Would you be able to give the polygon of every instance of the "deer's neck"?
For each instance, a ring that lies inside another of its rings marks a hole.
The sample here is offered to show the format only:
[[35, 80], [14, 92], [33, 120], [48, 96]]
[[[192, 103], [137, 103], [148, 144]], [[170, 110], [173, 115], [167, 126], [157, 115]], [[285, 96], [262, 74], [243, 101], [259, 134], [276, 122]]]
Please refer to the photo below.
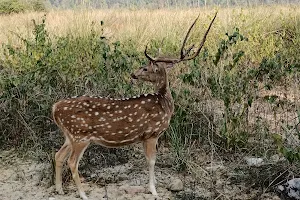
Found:
[[167, 112], [172, 113], [173, 113], [174, 109], [174, 102], [171, 93], [170, 89], [167, 75], [165, 69], [163, 73], [163, 78], [161, 79], [159, 83], [156, 84], [156, 93], [158, 93], [163, 99], [162, 98], [163, 102], [161, 103], [165, 104], [164, 107], [165, 107]]

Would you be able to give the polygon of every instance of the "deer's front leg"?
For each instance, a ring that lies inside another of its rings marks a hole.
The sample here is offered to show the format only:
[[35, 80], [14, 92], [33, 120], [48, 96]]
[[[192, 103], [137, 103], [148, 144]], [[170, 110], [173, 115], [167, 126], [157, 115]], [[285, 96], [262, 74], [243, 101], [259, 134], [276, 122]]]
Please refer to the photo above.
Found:
[[154, 169], [156, 157], [156, 149], [157, 139], [159, 138], [150, 138], [145, 141], [144, 142], [144, 149], [146, 158], [149, 168], [149, 189], [152, 194], [156, 196], [158, 195], [156, 191], [155, 184], [155, 178]]

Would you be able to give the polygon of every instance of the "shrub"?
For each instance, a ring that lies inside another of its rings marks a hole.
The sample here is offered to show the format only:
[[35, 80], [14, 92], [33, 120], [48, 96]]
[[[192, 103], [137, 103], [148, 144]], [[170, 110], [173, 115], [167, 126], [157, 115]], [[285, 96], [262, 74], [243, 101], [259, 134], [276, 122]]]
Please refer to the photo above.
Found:
[[4, 0], [0, 2], [0, 14], [6, 14], [21, 13], [27, 11], [38, 11], [36, 12], [46, 11], [46, 9], [44, 1], [40, 0], [33, 0], [26, 2], [28, 1], [16, 0]]
[[19, 0], [4, 0], [0, 2], [0, 14], [8, 14], [24, 12], [26, 9], [26, 5]]

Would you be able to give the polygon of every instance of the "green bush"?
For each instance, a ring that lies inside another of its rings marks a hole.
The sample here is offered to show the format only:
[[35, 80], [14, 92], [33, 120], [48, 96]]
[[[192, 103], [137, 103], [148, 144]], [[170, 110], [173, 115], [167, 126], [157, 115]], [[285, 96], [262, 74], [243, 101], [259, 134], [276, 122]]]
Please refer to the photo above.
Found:
[[4, 0], [0, 2], [0, 14], [6, 14], [17, 13], [24, 12], [26, 9], [26, 5], [22, 2], [19, 0]]
[[21, 0], [2, 0], [0, 3], [0, 14], [6, 14], [21, 13], [27, 11], [38, 11], [36, 12], [46, 11], [46, 9], [44, 1], [40, 0], [23, 1]]
[[45, 4], [46, 3], [42, 0], [33, 0], [29, 2], [29, 6], [31, 7], [31, 10], [39, 12], [45, 11], [47, 10]]

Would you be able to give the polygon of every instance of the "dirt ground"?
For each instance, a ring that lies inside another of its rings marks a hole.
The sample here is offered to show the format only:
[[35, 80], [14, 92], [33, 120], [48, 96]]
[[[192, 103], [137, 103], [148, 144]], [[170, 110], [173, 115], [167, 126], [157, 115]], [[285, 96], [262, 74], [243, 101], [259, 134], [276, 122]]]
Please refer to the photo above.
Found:
[[[241, 161], [239, 165], [235, 162], [220, 161], [216, 162], [207, 161], [203, 162], [209, 156], [199, 152], [194, 155], [201, 165], [197, 167], [194, 163], [194, 173], [179, 173], [166, 162], [168, 155], [167, 150], [163, 150], [157, 163], [155, 171], [157, 182], [157, 190], [159, 194], [159, 199], [180, 199], [184, 200], [201, 199], [256, 199], [279, 200], [279, 197], [273, 192], [272, 187], [279, 177], [278, 174], [282, 174], [287, 170], [278, 165], [274, 171], [270, 162], [262, 166], [253, 169]], [[53, 168], [51, 162], [47, 161], [43, 162], [39, 162], [29, 159], [22, 159], [13, 151], [2, 151], [0, 154], [0, 199], [5, 200], [71, 200], [80, 199], [74, 184], [70, 177], [69, 170], [64, 174], [64, 195], [60, 195], [55, 192], [53, 182]], [[154, 199], [149, 192], [147, 187], [148, 183], [148, 170], [139, 148], [133, 152], [129, 151], [132, 156], [121, 164], [102, 168], [88, 168], [87, 161], [83, 160], [80, 169], [83, 184], [89, 199], [94, 200], [104, 199], [105, 200], [135, 200]], [[174, 179], [178, 179], [182, 180], [184, 187], [183, 191], [175, 192], [168, 191], [168, 186]]]

